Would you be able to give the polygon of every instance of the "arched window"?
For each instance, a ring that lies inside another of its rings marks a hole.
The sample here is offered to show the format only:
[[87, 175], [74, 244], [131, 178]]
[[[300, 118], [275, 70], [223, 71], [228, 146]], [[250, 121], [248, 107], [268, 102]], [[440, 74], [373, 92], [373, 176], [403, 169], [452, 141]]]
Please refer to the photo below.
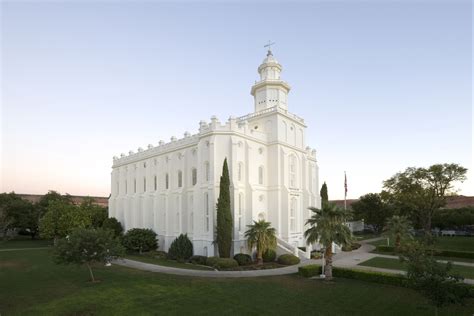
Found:
[[239, 193], [238, 200], [238, 231], [241, 232], [242, 230], [242, 218], [243, 198], [243, 194], [241, 193]]
[[176, 215], [176, 222], [175, 226], [176, 232], [179, 232], [180, 230], [180, 212], [177, 212]]
[[146, 178], [144, 178], [143, 181], [143, 192], [146, 192], [147, 191], [146, 182]]
[[238, 177], [238, 181], [242, 181], [243, 165], [243, 164], [241, 161], [238, 165], [238, 173], [237, 171]]
[[178, 171], [178, 187], [182, 187], [182, 171], [180, 171], [182, 170]]
[[116, 186], [116, 194], [119, 195], [120, 194], [119, 187], [119, 181], [117, 181]]
[[135, 194], [137, 189], [136, 185], [137, 183], [136, 184], [136, 179], [134, 179], [134, 192]]
[[128, 194], [128, 183], [126, 179], [125, 182], [125, 194]]
[[209, 162], [205, 162], [205, 181], [209, 181], [210, 179], [210, 167]]
[[264, 167], [262, 166], [260, 166], [258, 170], [258, 183], [261, 185], [263, 185], [264, 181], [263, 178], [264, 180]]
[[190, 229], [190, 232], [193, 232], [194, 226], [194, 215], [192, 211], [190, 214], [190, 221], [189, 225]]
[[192, 184], [193, 186], [197, 184], [197, 170], [196, 168], [192, 168], [192, 173], [191, 171], [192, 177]]
[[155, 174], [154, 179], [154, 190], [157, 191], [157, 177]]
[[204, 193], [204, 205], [205, 211], [206, 227], [206, 231], [209, 232], [210, 225], [209, 210], [209, 197], [208, 193]]
[[209, 248], [205, 247], [203, 249], [203, 254], [206, 258], [208, 255], [208, 249]]
[[295, 232], [296, 228], [296, 215], [297, 201], [295, 197], [291, 198], [290, 207], [290, 230], [291, 232]]
[[165, 189], [169, 189], [169, 175], [170, 174], [166, 173], [165, 178]]
[[290, 188], [295, 188], [296, 186], [296, 159], [295, 155], [290, 155], [289, 160], [289, 184]]

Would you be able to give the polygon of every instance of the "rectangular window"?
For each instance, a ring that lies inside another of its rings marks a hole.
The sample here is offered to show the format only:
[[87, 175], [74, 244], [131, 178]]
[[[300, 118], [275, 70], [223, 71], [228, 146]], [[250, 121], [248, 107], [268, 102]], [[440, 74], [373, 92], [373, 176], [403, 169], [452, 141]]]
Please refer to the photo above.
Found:
[[126, 180], [125, 183], [125, 194], [128, 194], [128, 184]]
[[239, 194], [238, 203], [238, 231], [241, 232], [242, 230], [242, 205], [243, 201], [242, 194]]
[[116, 186], [116, 192], [117, 190], [116, 194], [119, 195], [120, 194], [119, 187], [119, 181], [117, 181]]
[[165, 177], [165, 188], [168, 189], [169, 187], [169, 174], [166, 174]]
[[181, 189], [182, 185], [182, 171], [179, 171], [178, 174], [178, 187], [180, 187]]
[[146, 192], [147, 191], [146, 184], [146, 178], [144, 178], [143, 183], [143, 191]]
[[136, 184], [136, 179], [134, 179], [134, 192], [135, 194], [137, 189]]
[[209, 163], [206, 163], [205, 166], [205, 171], [206, 181], [209, 181], [210, 179], [210, 167]]
[[198, 169], [194, 168], [192, 170], [192, 184], [193, 186], [196, 185], [197, 181], [197, 170]]
[[205, 193], [204, 199], [205, 203], [204, 208], [205, 206], [206, 222], [206, 231], [209, 232], [210, 225], [209, 220], [209, 198], [208, 193]]
[[264, 173], [263, 168], [263, 166], [261, 166], [259, 167], [258, 176], [259, 177], [258, 180], [259, 178], [258, 183], [261, 185], [263, 185], [263, 178], [264, 176], [263, 171]]
[[157, 177], [155, 174], [154, 179], [154, 190], [157, 191]]

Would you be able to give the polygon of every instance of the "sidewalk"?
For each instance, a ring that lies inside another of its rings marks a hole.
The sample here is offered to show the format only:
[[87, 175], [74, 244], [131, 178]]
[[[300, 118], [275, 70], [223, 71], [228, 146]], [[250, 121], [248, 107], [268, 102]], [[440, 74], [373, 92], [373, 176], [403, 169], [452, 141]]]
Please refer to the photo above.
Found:
[[121, 259], [113, 261], [114, 264], [146, 271], [170, 274], [186, 276], [203, 277], [232, 278], [254, 277], [271, 276], [293, 274], [298, 272], [298, 267], [310, 264], [322, 264], [321, 260], [306, 260], [297, 265], [274, 269], [243, 271], [215, 271], [195, 270], [175, 268], [140, 262], [128, 259]]

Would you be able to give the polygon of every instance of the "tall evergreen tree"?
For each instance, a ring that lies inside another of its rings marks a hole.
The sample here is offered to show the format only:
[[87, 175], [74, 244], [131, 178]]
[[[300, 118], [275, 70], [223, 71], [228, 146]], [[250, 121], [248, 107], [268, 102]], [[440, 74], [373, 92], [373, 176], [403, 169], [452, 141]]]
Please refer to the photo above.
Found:
[[219, 256], [223, 258], [230, 258], [231, 253], [232, 237], [232, 229], [233, 225], [231, 209], [230, 198], [230, 183], [228, 167], [227, 163], [227, 159], [224, 160], [222, 174], [220, 180], [220, 191], [218, 200], [217, 205], [217, 231], [216, 242], [218, 246]]
[[323, 206], [328, 203], [328, 191], [326, 183], [324, 182], [322, 186], [320, 191], [321, 201], [321, 207], [325, 207]]

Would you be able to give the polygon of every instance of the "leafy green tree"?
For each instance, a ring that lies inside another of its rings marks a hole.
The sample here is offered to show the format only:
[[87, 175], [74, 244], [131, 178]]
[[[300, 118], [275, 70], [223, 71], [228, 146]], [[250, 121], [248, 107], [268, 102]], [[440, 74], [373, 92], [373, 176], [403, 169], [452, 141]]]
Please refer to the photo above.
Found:
[[94, 228], [98, 228], [102, 227], [103, 223], [107, 218], [108, 217], [108, 213], [107, 208], [101, 206], [96, 204], [94, 199], [90, 197], [85, 197], [87, 198], [84, 198], [79, 207], [80, 207], [82, 211], [86, 213], [90, 218], [91, 222], [91, 226]]
[[187, 260], [192, 257], [193, 253], [193, 245], [191, 241], [188, 237], [187, 234], [181, 234], [172, 242], [168, 251], [168, 255], [171, 259], [180, 261], [184, 261]]
[[107, 218], [103, 221], [102, 226], [103, 229], [113, 231], [115, 237], [121, 237], [123, 233], [123, 228], [120, 222], [115, 218], [111, 217], [112, 218]]
[[14, 221], [12, 217], [11, 218], [6, 210], [6, 207], [2, 205], [0, 205], [0, 232], [3, 239], [5, 239], [7, 235], [6, 234], [8, 229], [13, 222]]
[[360, 197], [358, 201], [352, 203], [351, 207], [354, 213], [354, 218], [357, 220], [362, 220], [363, 218], [365, 224], [372, 225], [376, 233], [381, 233], [384, 227], [387, 220], [393, 213], [392, 208], [382, 199], [380, 194], [374, 193], [370, 193]]
[[463, 182], [466, 178], [467, 169], [457, 164], [436, 164], [426, 168], [419, 168], [411, 167], [402, 172], [397, 173], [392, 177], [384, 182], [384, 188], [390, 195], [399, 208], [407, 210], [416, 218], [424, 229], [426, 234], [431, 234], [431, 227], [432, 217], [435, 211], [446, 204], [446, 196], [455, 192], [454, 187], [454, 183], [459, 182]]
[[89, 271], [92, 283], [96, 281], [92, 270], [93, 263], [108, 263], [112, 260], [124, 255], [124, 249], [119, 240], [113, 236], [112, 232], [101, 229], [82, 229], [74, 229], [66, 238], [60, 239], [54, 249], [54, 258], [56, 263], [61, 264], [69, 264], [86, 265]]
[[324, 182], [321, 188], [320, 192], [321, 200], [321, 204], [322, 206], [329, 203], [328, 195], [328, 191], [327, 187], [326, 182]]
[[53, 238], [55, 245], [60, 237], [64, 237], [75, 229], [78, 228], [85, 228], [91, 226], [90, 216], [80, 208], [74, 205], [65, 200], [57, 199], [59, 200], [53, 200], [49, 202], [47, 210], [45, 214], [40, 221], [40, 235], [44, 238]]
[[47, 193], [47, 194], [43, 195], [37, 204], [36, 204], [39, 209], [40, 215], [43, 216], [48, 210], [49, 205], [54, 201], [59, 201], [64, 203], [65, 204], [73, 204], [72, 198], [69, 194], [63, 195], [62, 195], [56, 191], [52, 190]]
[[143, 252], [147, 252], [152, 250], [156, 250], [158, 247], [156, 236], [157, 237], [156, 233], [152, 229], [134, 228], [127, 231], [124, 236], [122, 240], [123, 244], [128, 250], [133, 251], [137, 251], [141, 254]]
[[438, 263], [433, 256], [433, 252], [429, 246], [419, 242], [412, 242], [405, 247], [405, 250], [400, 258], [402, 262], [406, 262], [407, 266], [407, 277], [412, 287], [430, 300], [435, 307], [435, 315], [438, 315], [438, 308], [450, 304], [461, 304], [470, 294], [469, 285], [463, 283], [461, 276], [451, 273], [452, 265], [449, 261], [448, 264]]
[[228, 167], [227, 163], [227, 159], [225, 159], [223, 164], [223, 168], [222, 173], [220, 180], [220, 190], [217, 205], [217, 213], [216, 242], [218, 246], [219, 256], [222, 258], [231, 258], [232, 236], [232, 229], [233, 225], [231, 208], [230, 197], [230, 183]]
[[257, 262], [258, 266], [263, 264], [263, 253], [269, 249], [275, 250], [277, 243], [276, 236], [276, 232], [275, 228], [271, 227], [271, 223], [260, 219], [257, 223], [255, 220], [253, 225], [246, 225], [249, 229], [245, 232], [245, 236], [247, 239], [247, 244], [249, 249], [256, 247]]
[[13, 192], [9, 193], [4, 193], [0, 194], [0, 205], [3, 209], [5, 213], [4, 219], [8, 219], [8, 225], [4, 225], [2, 231], [5, 235], [6, 230], [10, 228], [17, 228], [28, 232], [33, 238], [37, 235], [38, 231], [38, 227], [39, 219], [40, 215], [37, 210], [39, 210], [30, 202], [22, 198], [18, 195]]
[[396, 251], [400, 250], [402, 240], [406, 240], [411, 238], [410, 230], [411, 228], [411, 224], [407, 217], [403, 216], [394, 215], [389, 219], [387, 221], [387, 235], [390, 236], [394, 241]]
[[319, 209], [312, 207], [308, 208], [313, 212], [312, 217], [307, 220], [306, 224], [310, 226], [304, 233], [305, 238], [308, 245], [318, 242], [324, 246], [325, 250], [325, 275], [328, 280], [332, 279], [332, 258], [333, 254], [332, 249], [333, 242], [343, 247], [351, 245], [352, 235], [350, 229], [345, 224], [350, 218], [350, 213], [332, 203], [325, 204], [321, 209]]

